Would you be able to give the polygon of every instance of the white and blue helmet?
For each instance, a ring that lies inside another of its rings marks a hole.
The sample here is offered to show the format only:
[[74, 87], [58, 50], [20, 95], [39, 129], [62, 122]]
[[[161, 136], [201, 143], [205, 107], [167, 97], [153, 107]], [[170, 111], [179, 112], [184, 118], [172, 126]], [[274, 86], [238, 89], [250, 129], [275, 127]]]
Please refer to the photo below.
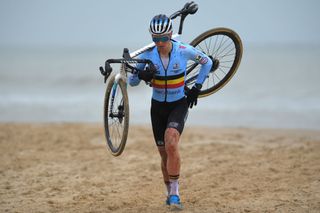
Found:
[[151, 21], [149, 30], [151, 34], [155, 35], [159, 35], [168, 33], [172, 32], [172, 23], [171, 19], [166, 16], [167, 15], [162, 14], [155, 16]]

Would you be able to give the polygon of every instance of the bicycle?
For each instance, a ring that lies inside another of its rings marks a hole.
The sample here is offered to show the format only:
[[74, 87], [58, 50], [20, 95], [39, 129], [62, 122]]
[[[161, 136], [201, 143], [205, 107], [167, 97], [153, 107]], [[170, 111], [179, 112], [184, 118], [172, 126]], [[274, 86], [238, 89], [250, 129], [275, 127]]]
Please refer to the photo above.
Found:
[[[147, 45], [131, 53], [125, 47], [122, 58], [118, 59], [109, 59], [105, 61], [105, 68], [101, 67], [99, 69], [104, 78], [105, 84], [109, 78], [106, 89], [104, 103], [104, 123], [105, 137], [107, 142], [107, 146], [113, 156], [119, 156], [123, 151], [125, 147], [127, 139], [129, 127], [129, 102], [127, 92], [127, 73], [135, 73], [140, 71], [134, 65], [138, 63], [146, 63], [151, 71], [155, 70], [153, 63], [148, 60], [136, 58], [137, 56], [155, 46], [154, 42]], [[238, 34], [230, 29], [221, 27], [211, 29], [201, 34], [189, 44], [202, 51], [212, 59], [213, 65], [200, 91], [199, 98], [208, 96], [216, 92], [224, 86], [235, 74], [241, 61], [243, 48], [241, 40]], [[172, 20], [180, 16], [179, 31], [171, 37], [175, 40], [182, 34], [183, 24], [186, 17], [196, 13], [198, 9], [198, 5], [193, 2], [185, 3], [183, 8], [174, 13], [170, 17]], [[197, 78], [200, 68], [196, 62], [190, 61], [187, 66], [185, 84], [186, 91], [192, 87]], [[120, 72], [111, 76], [112, 70], [111, 63], [121, 63]]]

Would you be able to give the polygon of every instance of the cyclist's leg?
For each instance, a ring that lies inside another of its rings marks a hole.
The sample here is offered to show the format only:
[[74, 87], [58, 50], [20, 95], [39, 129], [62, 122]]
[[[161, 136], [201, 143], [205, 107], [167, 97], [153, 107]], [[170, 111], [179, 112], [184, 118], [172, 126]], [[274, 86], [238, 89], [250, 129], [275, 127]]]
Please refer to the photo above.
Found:
[[180, 134], [177, 129], [173, 128], [167, 128], [165, 132], [165, 148], [168, 156], [167, 163], [167, 169], [170, 176], [178, 176], [180, 171], [180, 157], [178, 147], [179, 140], [180, 138]]
[[188, 107], [186, 99], [181, 99], [171, 112], [168, 119], [167, 128], [165, 132], [165, 147], [167, 154], [167, 169], [169, 177], [171, 184], [171, 188], [170, 195], [179, 195], [178, 188], [178, 181], [180, 173], [180, 156], [178, 146], [179, 142], [184, 126], [187, 117], [188, 111]]
[[165, 148], [167, 155], [167, 171], [169, 178], [170, 185], [170, 189], [171, 189], [169, 193], [171, 195], [179, 195], [178, 188], [178, 181], [180, 173], [180, 156], [178, 148], [179, 138], [180, 140], [180, 134], [177, 129], [173, 128], [167, 128], [165, 134]]
[[167, 154], [165, 149], [164, 138], [165, 131], [167, 124], [167, 117], [163, 111], [163, 106], [160, 106], [161, 104], [153, 100], [152, 99], [151, 110], [151, 117], [153, 133], [156, 144], [158, 148], [159, 153], [161, 157], [161, 167], [164, 181], [167, 187], [168, 193], [170, 192], [169, 189], [169, 178], [166, 165], [167, 165]]

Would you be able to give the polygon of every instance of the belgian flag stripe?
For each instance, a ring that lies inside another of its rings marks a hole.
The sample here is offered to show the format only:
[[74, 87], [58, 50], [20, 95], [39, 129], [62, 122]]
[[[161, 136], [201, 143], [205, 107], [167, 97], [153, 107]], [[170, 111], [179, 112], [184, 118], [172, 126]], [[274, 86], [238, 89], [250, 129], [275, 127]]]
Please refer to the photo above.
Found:
[[185, 73], [183, 72], [177, 75], [167, 76], [159, 76], [155, 75], [155, 79], [158, 80], [172, 80], [180, 78], [185, 76]]
[[154, 88], [162, 88], [160, 89], [166, 88], [171, 89], [178, 88], [184, 85], [184, 81], [181, 81], [181, 82], [173, 84], [166, 84], [168, 85], [164, 84], [157, 84], [153, 82], [152, 85]]
[[165, 85], [167, 83], [168, 85], [172, 84], [176, 84], [180, 83], [184, 81], [184, 76], [177, 79], [169, 80], [166, 81], [164, 80], [153, 80], [153, 83], [159, 85]]

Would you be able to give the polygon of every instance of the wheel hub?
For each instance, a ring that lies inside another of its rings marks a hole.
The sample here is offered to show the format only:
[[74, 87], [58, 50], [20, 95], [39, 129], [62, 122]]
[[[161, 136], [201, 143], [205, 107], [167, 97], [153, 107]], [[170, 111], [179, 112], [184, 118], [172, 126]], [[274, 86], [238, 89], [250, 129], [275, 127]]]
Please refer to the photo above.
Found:
[[119, 105], [118, 108], [118, 112], [111, 112], [109, 115], [109, 117], [113, 119], [114, 118], [118, 118], [118, 119], [121, 124], [125, 115], [124, 114], [124, 107], [123, 105]]
[[210, 55], [209, 57], [212, 61], [213, 62], [210, 72], [213, 72], [219, 68], [220, 62], [217, 58], [214, 58]]

